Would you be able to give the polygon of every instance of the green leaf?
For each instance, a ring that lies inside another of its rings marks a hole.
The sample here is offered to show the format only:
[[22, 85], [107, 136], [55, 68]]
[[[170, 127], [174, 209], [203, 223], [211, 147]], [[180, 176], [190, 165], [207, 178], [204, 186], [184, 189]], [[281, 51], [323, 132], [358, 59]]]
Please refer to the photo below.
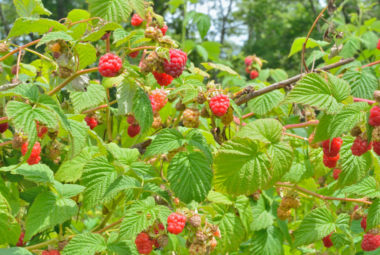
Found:
[[211, 183], [213, 175], [209, 162], [207, 162], [206, 158], [199, 152], [193, 152], [188, 154], [187, 152], [179, 152], [171, 161], [168, 168], [168, 179], [170, 183], [172, 189], [178, 198], [185, 203], [190, 203], [193, 199], [197, 202], [203, 202], [211, 188]]
[[141, 186], [139, 182], [135, 179], [131, 177], [125, 176], [120, 176], [113, 182], [112, 182], [107, 190], [104, 195], [104, 197], [109, 196], [115, 195], [119, 192], [123, 190], [125, 190], [133, 188], [137, 188]]
[[338, 217], [335, 222], [336, 227], [337, 227], [344, 231], [350, 229], [350, 215], [349, 215], [346, 213], [341, 213], [343, 214], [339, 214]]
[[103, 156], [94, 158], [85, 165], [83, 169], [82, 181], [81, 184], [87, 188], [83, 194], [83, 205], [86, 210], [92, 209], [95, 205], [102, 204], [111, 200], [114, 196], [108, 196], [104, 197], [105, 193], [110, 186], [112, 182], [116, 179], [117, 175], [115, 167], [108, 162], [106, 157]]
[[281, 141], [282, 135], [283, 127], [280, 122], [274, 119], [260, 119], [253, 122], [248, 123], [247, 125], [240, 130], [239, 131], [236, 136], [241, 137], [247, 137], [254, 140], [258, 140], [265, 143], [272, 143]]
[[199, 32], [202, 39], [206, 36], [211, 26], [211, 23], [210, 16], [209, 16], [205, 14], [201, 14], [196, 20], [193, 21], [197, 23], [197, 27]]
[[143, 133], [147, 131], [151, 128], [153, 121], [153, 112], [151, 104], [149, 98], [142, 88], [138, 87], [132, 101], [132, 110], [141, 127], [141, 133]]
[[14, 5], [16, 9], [17, 14], [21, 17], [39, 17], [39, 15], [51, 15], [51, 12], [45, 8], [41, 1], [42, 0], [13, 0]]
[[59, 104], [51, 97], [45, 94], [41, 94], [38, 100], [38, 103], [42, 105], [55, 112], [55, 113], [58, 117], [60, 121], [61, 126], [67, 131], [70, 133], [71, 129], [70, 124], [67, 118]]
[[[67, 19], [74, 23], [75, 22], [89, 19], [91, 16], [92, 15], [85, 10], [78, 9], [74, 9], [68, 13]], [[83, 36], [86, 31], [88, 27], [88, 23], [86, 22], [82, 22], [84, 23], [79, 23], [70, 27], [69, 30], [73, 32], [69, 34], [75, 39], [73, 40], [77, 40], [79, 39]]]
[[18, 247], [11, 247], [13, 248], [3, 249], [2, 251], [2, 255], [33, 255], [33, 253], [29, 252], [27, 249]]
[[360, 41], [355, 38], [350, 37], [345, 43], [341, 52], [340, 51], [340, 56], [342, 56], [344, 58], [349, 58], [353, 57], [360, 48]]
[[[278, 105], [284, 98], [284, 94], [283, 94], [278, 90], [276, 90], [269, 93], [266, 93], [249, 101], [248, 104], [249, 109], [254, 113], [258, 115], [264, 115], [266, 114]], [[254, 85], [258, 85], [259, 89], [261, 89], [265, 87], [266, 86], [262, 83], [258, 83]]]
[[368, 67], [360, 70], [350, 69], [344, 74], [342, 78], [350, 84], [352, 93], [352, 96], [367, 99], [373, 99], [373, 92], [379, 88], [379, 82], [374, 69]]
[[75, 113], [79, 113], [86, 109], [93, 108], [96, 106], [98, 106], [104, 102], [106, 98], [106, 91], [102, 85], [93, 83], [88, 87], [86, 92], [72, 92], [70, 93], [70, 97], [72, 101], [74, 107]]
[[45, 35], [41, 38], [39, 42], [36, 46], [36, 48], [46, 43], [48, 43], [51, 41], [60, 40], [69, 41], [73, 41], [74, 39], [68, 34], [64, 31], [59, 31], [55, 32], [51, 32]]
[[27, 83], [22, 83], [17, 86], [18, 87], [1, 92], [1, 96], [9, 96], [18, 95], [27, 99], [34, 103], [35, 102], [38, 100], [39, 93], [38, 92], [38, 87], [33, 84]]
[[330, 234], [335, 228], [334, 220], [330, 211], [324, 208], [317, 208], [309, 213], [302, 221], [298, 229], [295, 233], [295, 239], [292, 246], [292, 250], [300, 246], [309, 244], [314, 243], [322, 239], [326, 236]]
[[328, 53], [320, 51], [321, 50], [314, 50], [312, 54], [307, 58], [306, 62], [307, 66], [310, 66], [315, 60], [315, 62], [321, 58], [327, 55], [328, 55]]
[[297, 150], [294, 151], [295, 155], [292, 165], [289, 172], [284, 175], [282, 179], [282, 181], [289, 181], [293, 183], [296, 183], [304, 179], [306, 179], [312, 177], [314, 173], [309, 159], [305, 158], [305, 156], [297, 151]]
[[137, 32], [136, 30], [135, 30], [128, 32], [126, 30], [119, 28], [115, 30], [113, 34], [114, 39], [113, 44], [116, 44], [116, 47], [118, 47], [123, 44], [129, 41]]
[[31, 33], [38, 33], [41, 35], [47, 32], [52, 28], [54, 29], [51, 31], [67, 31], [67, 27], [60, 23], [56, 21], [48, 19], [23, 18], [18, 18], [13, 25], [13, 26], [7, 37], [7, 39]]
[[0, 245], [5, 244], [11, 244], [15, 245], [17, 243], [21, 233], [21, 228], [17, 221], [16, 220], [10, 213], [10, 209], [6, 200], [0, 193]]
[[136, 161], [137, 161], [140, 155], [139, 151], [137, 149], [133, 149], [121, 148], [116, 144], [115, 143], [111, 143], [107, 145], [107, 150], [111, 153], [117, 162], [117, 166], [118, 165], [122, 167], [126, 167], [131, 165]]
[[254, 237], [252, 238], [253, 240], [250, 250], [253, 254], [262, 255], [280, 255], [284, 254], [284, 252], [282, 244], [284, 242], [284, 238], [282, 233], [280, 229], [274, 226], [269, 226], [267, 229], [256, 232]]
[[[299, 38], [295, 39], [291, 48], [291, 50], [288, 57], [289, 57], [302, 50], [303, 44], [305, 43], [306, 39], [305, 37], [301, 37], [303, 38]], [[311, 38], [309, 38], [306, 47], [306, 49], [318, 47], [318, 46], [322, 47], [328, 45], [329, 43], [327, 42], [315, 40]]]
[[[213, 70], [211, 69], [216, 69], [222, 71], [224, 71], [232, 75], [239, 76], [239, 74], [229, 67], [222, 64], [218, 64], [209, 62], [207, 63], [201, 63], [206, 69], [206, 71]], [[204, 44], [203, 46], [205, 47]]]
[[250, 204], [250, 200], [248, 197], [244, 196], [239, 196], [236, 198], [235, 205], [236, 209], [237, 209], [243, 225], [247, 233], [248, 232], [250, 231], [251, 222], [252, 223], [254, 218], [253, 217], [252, 209]]
[[[78, 55], [79, 61], [79, 70], [81, 70], [92, 64], [96, 61], [97, 57], [96, 55], [97, 53], [96, 49], [89, 43], [79, 43], [75, 45], [74, 50], [77, 55]], [[92, 83], [88, 88], [88, 89], [95, 84]]]
[[118, 110], [117, 115], [124, 115], [132, 112], [133, 99], [135, 95], [137, 88], [137, 86], [135, 82], [131, 82], [131, 80], [129, 79], [125, 79], [124, 82], [117, 87], [117, 91], [116, 96], [118, 104]]
[[67, 159], [70, 159], [80, 154], [83, 149], [86, 145], [87, 131], [89, 129], [87, 125], [82, 122], [79, 122], [75, 120], [70, 119], [69, 121], [73, 137], [70, 144], [69, 150], [67, 154]]
[[[30, 239], [34, 235], [46, 229], [51, 228], [58, 224], [61, 224], [69, 219], [73, 216], [77, 214], [78, 208], [76, 202], [68, 198], [63, 197], [51, 191], [45, 191], [38, 196], [34, 201], [28, 213], [26, 223], [25, 240]], [[42, 211], [41, 208], [45, 208]]]
[[89, 0], [85, 1], [89, 4], [89, 11], [93, 17], [99, 17], [107, 21], [112, 22], [119, 23], [122, 21], [127, 21], [131, 12], [132, 12], [132, 8], [129, 2], [130, 1], [120, 0]]
[[[120, 255], [126, 254], [131, 255], [139, 255], [139, 253], [134, 242], [131, 240], [124, 240], [122, 241], [115, 242], [113, 243], [109, 243], [107, 246], [107, 250], [111, 252], [114, 252]], [[108, 241], [110, 240], [109, 238]]]
[[255, 204], [252, 207], [252, 212], [253, 220], [250, 226], [250, 230], [253, 231], [257, 231], [262, 229], [266, 229], [269, 226], [273, 225], [273, 218], [270, 211], [271, 207], [269, 202], [267, 198], [265, 196], [261, 195], [258, 201], [253, 203]]
[[210, 164], [212, 164], [213, 160], [213, 157], [212, 152], [207, 143], [207, 141], [203, 134], [197, 129], [192, 129], [188, 132], [184, 132], [185, 138], [187, 141], [188, 145], [197, 147], [199, 149], [204, 153], [206, 157]]
[[314, 165], [314, 177], [317, 178], [321, 177], [325, 175], [332, 170], [323, 164], [323, 149], [321, 148], [315, 149], [309, 148], [309, 155], [311, 164]]
[[313, 141], [315, 143], [322, 142], [322, 141], [330, 139], [330, 136], [328, 130], [333, 118], [334, 118], [334, 115], [332, 115], [324, 114], [320, 120], [319, 119], [319, 123], [316, 129], [316, 132]]
[[178, 131], [174, 129], [164, 129], [159, 133], [148, 147], [143, 157], [147, 157], [155, 155], [167, 153], [170, 151], [177, 149], [185, 144], [184, 136]]
[[206, 199], [212, 202], [219, 203], [227, 205], [232, 205], [234, 204], [233, 200], [228, 194], [224, 194], [217, 192], [211, 190], [208, 195]]
[[106, 242], [103, 236], [99, 234], [90, 233], [86, 233], [84, 234], [76, 235], [65, 247], [63, 251], [62, 255], [76, 255], [80, 254], [85, 255], [90, 255], [102, 252], [106, 250], [107, 248]]
[[380, 226], [380, 198], [376, 198], [372, 203], [368, 211], [367, 222], [367, 230], [377, 227], [379, 224]]
[[372, 162], [371, 154], [372, 153], [368, 152], [359, 157], [352, 154], [351, 148], [355, 138], [351, 136], [344, 136], [343, 139], [343, 143], [340, 151], [340, 155], [342, 171], [339, 176], [338, 183], [338, 187], [342, 187], [354, 184], [360, 181], [364, 177], [371, 166]]
[[378, 36], [372, 31], [368, 31], [362, 35], [362, 40], [364, 40], [364, 43], [367, 49], [368, 48], [369, 50], [373, 50], [377, 48]]
[[214, 160], [214, 174], [215, 172], [214, 184], [215, 190], [222, 193], [227, 193], [233, 195], [250, 195], [259, 189], [263, 189], [270, 180], [272, 176], [272, 170], [270, 167], [270, 161], [267, 155], [260, 151], [260, 147], [257, 142], [248, 138], [235, 138], [230, 141], [225, 142], [219, 150]]
[[[117, 29], [118, 28], [122, 28], [122, 26], [116, 23], [107, 23], [98, 30], [95, 31], [90, 33], [82, 38], [82, 41], [88, 41], [93, 42], [97, 41], [108, 31], [113, 31]], [[106, 1], [100, 0], [104, 3], [106, 3], [110, 1]], [[89, 8], [90, 14], [91, 12], [91, 4]], [[117, 1], [121, 1], [119, 0], [114, 0]], [[93, 0], [89, 0], [87, 1], [91, 1]], [[98, 0], [96, 0], [94, 1], [100, 1]], [[97, 16], [95, 17], [99, 17], [101, 16]]]
[[376, 180], [371, 176], [365, 176], [363, 179], [356, 184], [342, 188], [340, 192], [344, 194], [355, 194], [356, 196], [360, 196], [372, 198], [379, 197], [380, 195], [380, 190], [379, 192], [376, 184]]
[[31, 165], [27, 164], [23, 164], [13, 170], [12, 171], [13, 174], [18, 174], [23, 175], [25, 179], [38, 183], [49, 184], [49, 183], [53, 183], [54, 179], [54, 172], [46, 165], [40, 163], [40, 164]]
[[274, 185], [276, 182], [280, 181], [283, 177], [290, 169], [292, 165], [294, 156], [292, 147], [287, 143], [285, 142], [277, 142], [269, 145], [268, 146], [267, 150], [270, 158], [273, 171], [272, 179], [270, 181], [267, 185], [267, 187]]
[[330, 237], [332, 242], [337, 249], [339, 249], [344, 246], [346, 245], [350, 245], [352, 242], [352, 238], [345, 233], [333, 233], [331, 237]]
[[308, 74], [299, 81], [295, 87], [288, 95], [281, 104], [296, 103], [312, 106], [317, 108], [321, 110], [325, 110], [327, 114], [332, 114], [337, 112], [340, 110], [341, 106], [340, 102], [347, 98], [350, 94], [350, 88], [348, 83], [343, 80], [331, 75], [326, 73], [328, 77], [327, 83], [324, 78], [320, 75], [315, 73]]

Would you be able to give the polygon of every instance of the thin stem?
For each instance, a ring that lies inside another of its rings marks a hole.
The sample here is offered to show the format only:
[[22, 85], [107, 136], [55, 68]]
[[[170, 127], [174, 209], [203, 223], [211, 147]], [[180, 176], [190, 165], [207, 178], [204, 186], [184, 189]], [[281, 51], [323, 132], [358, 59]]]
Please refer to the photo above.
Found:
[[153, 50], [157, 48], [156, 46], [142, 46], [144, 47], [132, 48], [134, 49], [129, 49], [129, 53], [131, 53], [142, 50], [153, 49]]
[[182, 26], [182, 49], [185, 50], [186, 30], [186, 24], [185, 22], [187, 14], [187, 0], [184, 0], [184, 4], [183, 2], [184, 8], [184, 12]]
[[376, 102], [377, 101], [371, 100], [370, 100], [359, 98], [354, 98], [354, 102], [365, 102], [371, 105], [375, 104]]
[[[36, 55], [50, 62], [54, 65], [57, 65], [55, 61], [47, 57], [46, 56], [39, 53], [30, 49], [26, 48], [24, 48], [24, 50]], [[15, 44], [11, 43], [9, 44], [12, 45], [12, 46], [20, 48], [21, 47]]]
[[92, 233], [102, 233], [115, 226], [119, 224], [123, 221], [124, 217], [123, 218], [113, 223], [108, 226], [103, 228], [103, 229], [98, 230], [98, 231]]
[[250, 113], [248, 114], [247, 114], [243, 116], [242, 115], [242, 119], [246, 119], [251, 117], [255, 115], [255, 113]]
[[109, 35], [106, 41], [106, 52], [109, 53], [110, 51], [110, 37]]
[[29, 43], [19, 47], [19, 48], [12, 51], [0, 58], [0, 62], [2, 62], [9, 57], [16, 53], [21, 49], [21, 50], [30, 46], [37, 44], [40, 40], [40, 39], [33, 41]]
[[91, 20], [97, 19], [102, 20], [100, 17], [94, 17], [86, 20], [82, 20], [72, 23], [69, 24], [68, 28], [72, 27], [74, 25], [81, 23], [85, 23]]
[[17, 61], [16, 70], [16, 78], [18, 79], [19, 74], [20, 64], [22, 52], [22, 48], [20, 46], [19, 50], [20, 48]]
[[105, 108], [118, 102], [116, 101], [118, 100], [115, 100], [113, 101], [108, 104], [102, 105], [92, 109], [87, 110], [82, 112], [82, 114], [85, 114], [93, 112], [98, 110], [101, 109]]
[[111, 116], [110, 109], [111, 108], [107, 107], [106, 112], [106, 116], [107, 128], [107, 132], [106, 130], [107, 134], [108, 140], [110, 142], [112, 142], [112, 133], [111, 120]]
[[319, 122], [318, 120], [315, 120], [307, 122], [298, 124], [287, 125], [283, 127], [286, 129], [288, 129], [301, 128], [311, 126], [316, 126], [320, 123]]
[[182, 110], [180, 113], [179, 111], [179, 115], [178, 115], [176, 120], [173, 126], [173, 128], [176, 128], [178, 125], [182, 116], [183, 112]]
[[23, 247], [26, 249], [30, 251], [46, 247], [47, 246], [56, 242], [57, 241], [59, 240], [57, 239], [53, 239], [49, 240], [45, 242], [38, 244], [27, 247]]
[[139, 64], [139, 68], [141, 68], [146, 55], [147, 50], [144, 50], [143, 53], [142, 57]]
[[124, 199], [125, 195], [126, 194], [120, 194], [118, 198], [115, 200], [113, 205], [109, 212], [103, 220], [97, 227], [92, 230], [92, 232], [96, 232], [101, 230], [112, 216], [118, 204]]
[[2, 147], [12, 144], [12, 140], [6, 142], [0, 143], [0, 147]]
[[303, 140], [309, 140], [307, 138], [303, 137], [288, 133], [282, 133], [285, 135], [297, 138]]

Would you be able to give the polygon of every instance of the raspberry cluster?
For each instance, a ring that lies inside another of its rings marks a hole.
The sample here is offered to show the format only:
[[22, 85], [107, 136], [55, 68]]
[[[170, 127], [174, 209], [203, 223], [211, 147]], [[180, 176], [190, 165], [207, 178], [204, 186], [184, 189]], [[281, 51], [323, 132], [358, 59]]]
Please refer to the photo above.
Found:
[[360, 136], [357, 136], [351, 148], [352, 154], [356, 156], [360, 156], [364, 154], [368, 151], [371, 150], [372, 146], [372, 142], [368, 143], [365, 139], [364, 141]]
[[333, 172], [333, 177], [336, 181], [338, 179], [340, 174], [342, 171], [343, 170], [338, 169], [334, 169]]
[[165, 59], [163, 64], [165, 73], [170, 75], [174, 78], [178, 78], [182, 73], [185, 67], [187, 59], [187, 57], [186, 53], [180, 50], [176, 49], [170, 49], [169, 52], [170, 57], [170, 61], [169, 61]]
[[37, 132], [38, 137], [42, 138], [43, 140], [43, 138], [48, 131], [48, 128], [46, 126], [40, 125], [38, 121], [36, 121], [36, 126], [37, 130], [38, 134]]
[[225, 95], [221, 94], [211, 98], [209, 105], [211, 110], [214, 115], [220, 117], [224, 115], [227, 111], [230, 105], [230, 101], [228, 97]]
[[187, 108], [183, 113], [183, 124], [185, 127], [192, 128], [197, 128], [199, 125], [199, 119], [200, 113], [198, 109]]
[[339, 138], [333, 138], [332, 142], [331, 140], [331, 146], [330, 143], [330, 139], [326, 140], [322, 142], [323, 150], [324, 155], [325, 155], [328, 157], [335, 157], [338, 155], [341, 148], [342, 143], [343, 143], [342, 139], [338, 137]]
[[331, 168], [337, 167], [336, 166], [338, 161], [340, 157], [339, 154], [335, 157], [328, 157], [325, 155], [323, 155], [323, 163], [326, 167]]
[[252, 79], [256, 79], [259, 75], [258, 71], [256, 70], [254, 70], [250, 72], [250, 78]]
[[150, 238], [148, 234], [144, 232], [143, 232], [139, 234], [135, 240], [135, 242], [137, 249], [140, 254], [150, 254], [153, 249], [154, 241], [155, 240], [150, 240]]
[[[41, 159], [41, 157], [39, 156], [41, 152], [41, 147], [39, 142], [36, 142], [33, 148], [30, 156], [27, 160], [27, 163], [30, 165], [38, 164]], [[28, 142], [27, 142], [22, 145], [21, 150], [22, 155], [25, 156], [28, 150]]]
[[99, 61], [99, 65], [98, 69], [100, 73], [103, 77], [113, 77], [118, 73], [122, 66], [122, 60], [116, 55], [109, 53], [107, 53], [101, 57]]
[[49, 250], [51, 251], [46, 250], [44, 251], [43, 251], [41, 255], [60, 255], [60, 252], [57, 250]]
[[329, 248], [333, 246], [333, 244], [330, 237], [331, 237], [332, 234], [331, 234], [327, 236], [322, 239], [323, 243], [326, 248]]
[[166, 104], [167, 102], [167, 97], [166, 99], [167, 94], [166, 94], [165, 90], [161, 89], [157, 89], [152, 91], [150, 96], [149, 97], [152, 106], [153, 112], [157, 112], [161, 110]]
[[85, 119], [85, 120], [87, 124], [90, 128], [92, 130], [98, 125], [98, 121], [93, 117], [87, 116]]
[[207, 250], [207, 246], [204, 244], [198, 244], [195, 243], [191, 244], [191, 245], [189, 249], [189, 254], [192, 255], [202, 255], [206, 254]]
[[22, 232], [20, 235], [18, 242], [16, 244], [17, 247], [21, 247], [25, 245], [27, 243], [23, 241], [25, 240], [24, 239], [25, 233]]
[[280, 206], [281, 207], [285, 208], [285, 210], [287, 210], [292, 209], [290, 208], [297, 209], [300, 205], [300, 203], [298, 198], [295, 198], [286, 196], [284, 197], [283, 197], [281, 201]]
[[6, 123], [4, 123], [0, 124], [0, 133], [3, 133], [8, 129], [9, 125], [7, 121]]
[[367, 227], [367, 217], [363, 217], [361, 222], [361, 226], [364, 230], [365, 231]]
[[380, 107], [376, 105], [377, 106], [375, 106], [370, 110], [369, 123], [370, 125], [375, 127], [380, 126]]
[[168, 232], [169, 232], [176, 235], [180, 234], [183, 230], [185, 226], [187, 218], [181, 214], [177, 213], [172, 213], [168, 218], [167, 222], [168, 224]]
[[136, 136], [140, 133], [141, 129], [140, 125], [138, 124], [133, 124], [129, 126], [128, 129], [128, 135], [132, 138]]
[[153, 72], [153, 75], [157, 82], [160, 86], [167, 86], [171, 84], [174, 79], [173, 77], [165, 73], [163, 73]]
[[134, 14], [132, 17], [131, 22], [132, 26], [139, 26], [143, 23], [143, 19], [137, 14]]
[[374, 235], [370, 233], [368, 233], [364, 235], [363, 240], [361, 244], [361, 249], [362, 247], [363, 251], [373, 251], [380, 247], [380, 235]]

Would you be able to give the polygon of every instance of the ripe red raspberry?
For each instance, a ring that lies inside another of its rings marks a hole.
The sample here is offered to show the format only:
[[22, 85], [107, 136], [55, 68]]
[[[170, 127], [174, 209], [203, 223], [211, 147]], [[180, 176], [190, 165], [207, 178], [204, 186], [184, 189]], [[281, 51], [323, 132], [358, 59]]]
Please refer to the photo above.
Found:
[[361, 246], [361, 247], [363, 250], [364, 251], [373, 251], [380, 247], [380, 235], [374, 235], [370, 233], [364, 235], [363, 240]]
[[49, 250], [51, 251], [44, 250], [46, 251], [43, 251], [41, 255], [60, 255], [60, 252], [57, 250]]
[[333, 139], [330, 146], [330, 139], [326, 140], [322, 142], [323, 150], [324, 155], [325, 155], [330, 158], [335, 157], [339, 154], [340, 149], [343, 142], [341, 138], [337, 137], [339, 138], [333, 138]]
[[380, 50], [380, 38], [377, 45], [377, 49]]
[[9, 127], [9, 123], [7, 122], [5, 123], [0, 124], [0, 133], [4, 133], [8, 128]]
[[38, 134], [37, 132], [38, 137], [43, 138], [48, 131], [48, 128], [45, 126], [41, 126], [37, 120], [36, 122], [36, 126], [37, 130]]
[[169, 232], [176, 235], [180, 234], [183, 230], [185, 226], [186, 221], [186, 217], [181, 214], [177, 213], [172, 213], [168, 218], [167, 222], [168, 224], [168, 232]]
[[163, 73], [153, 72], [154, 77], [159, 85], [163, 86], [167, 86], [171, 84], [174, 79], [173, 77], [165, 73]]
[[246, 66], [250, 66], [252, 64], [253, 60], [251, 57], [246, 57], [245, 60], [245, 64]]
[[361, 222], [361, 226], [364, 230], [365, 231], [366, 231], [367, 225], [367, 217], [363, 217]]
[[136, 58], [138, 56], [139, 52], [140, 51], [136, 51], [131, 53], [128, 55], [132, 58]]
[[249, 67], [246, 67], [245, 69], [246, 73], [248, 73], [249, 75], [250, 71]]
[[19, 240], [16, 245], [17, 247], [21, 247], [25, 245], [27, 243], [23, 241], [25, 240], [24, 239], [25, 233], [22, 232], [20, 235]]
[[[38, 164], [41, 159], [41, 157], [39, 156], [41, 152], [41, 147], [39, 142], [36, 142], [33, 148], [30, 156], [27, 161], [28, 164], [31, 165]], [[28, 150], [28, 142], [27, 142], [22, 145], [21, 150], [22, 155], [25, 156]]]
[[165, 36], [168, 29], [168, 27], [169, 26], [165, 25], [161, 28], [160, 29], [162, 32], [163, 36]]
[[166, 94], [165, 90], [161, 89], [157, 89], [152, 91], [150, 96], [149, 97], [149, 98], [151, 102], [152, 108], [155, 113], [155, 111], [157, 112], [161, 110], [166, 104], [167, 102], [167, 97], [166, 99], [167, 94]]
[[166, 58], [164, 61], [164, 71], [165, 73], [170, 75], [174, 78], [178, 78], [182, 73], [185, 67], [187, 59], [187, 57], [186, 53], [180, 50], [176, 49], [170, 49], [169, 53], [170, 57], [170, 63]]
[[99, 61], [99, 65], [98, 69], [100, 73], [103, 77], [114, 77], [122, 67], [122, 60], [116, 55], [109, 53], [107, 53], [101, 57]]
[[333, 172], [333, 177], [336, 181], [338, 179], [340, 174], [342, 171], [343, 170], [338, 169], [334, 169]]
[[254, 70], [250, 72], [250, 78], [252, 79], [256, 79], [259, 75], [258, 71]]
[[92, 130], [98, 125], [98, 121], [93, 117], [91, 117], [87, 116], [85, 119], [85, 120], [87, 124], [90, 128]]
[[375, 127], [378, 126], [380, 126], [380, 107], [376, 105], [377, 106], [375, 106], [370, 110], [369, 123], [371, 125]]
[[209, 105], [213, 114], [220, 117], [224, 115], [227, 111], [229, 106], [230, 106], [230, 102], [228, 97], [225, 95], [221, 94], [211, 98]]
[[128, 135], [132, 138], [139, 134], [141, 130], [141, 128], [139, 124], [135, 125], [130, 125], [128, 128]]
[[127, 124], [128, 122], [131, 126], [134, 122], [135, 120], [135, 117], [131, 115], [130, 115], [128, 116], [127, 117]]
[[332, 234], [331, 234], [327, 236], [322, 239], [323, 243], [326, 248], [332, 247], [333, 245], [333, 244], [330, 238]]
[[352, 154], [356, 156], [360, 156], [362, 155], [368, 151], [372, 149], [372, 143], [371, 141], [368, 145], [367, 141], [363, 140], [359, 135], [355, 140], [351, 148]]
[[337, 161], [338, 161], [340, 157], [338, 153], [338, 155], [334, 157], [328, 157], [325, 155], [323, 155], [323, 163], [326, 167], [331, 168], [332, 168], [336, 167]]
[[131, 20], [132, 27], [133, 26], [139, 26], [143, 23], [143, 19], [137, 14], [134, 14]]
[[153, 249], [153, 244], [154, 240], [150, 240], [148, 234], [144, 232], [143, 232], [139, 234], [136, 239], [135, 242], [137, 249], [140, 254], [150, 254], [150, 253]]

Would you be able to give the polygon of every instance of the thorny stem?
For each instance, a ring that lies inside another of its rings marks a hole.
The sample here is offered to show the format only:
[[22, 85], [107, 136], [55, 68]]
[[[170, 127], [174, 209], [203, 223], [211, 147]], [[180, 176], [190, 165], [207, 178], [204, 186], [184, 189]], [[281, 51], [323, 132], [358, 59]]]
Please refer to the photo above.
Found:
[[376, 103], [377, 102], [373, 100], [369, 100], [360, 98], [354, 98], [354, 102], [365, 102], [371, 105]]
[[41, 39], [36, 40], [22, 46], [18, 46], [20, 47], [12, 51], [0, 58], [0, 62], [4, 61], [6, 59], [14, 54], [18, 52], [18, 51], [30, 46], [37, 44], [40, 40]]
[[97, 110], [105, 108], [114, 104], [117, 103], [117, 100], [115, 100], [113, 101], [108, 104], [102, 105], [92, 109], [87, 110], [82, 112], [82, 114], [86, 114], [92, 112], [97, 111]]
[[307, 122], [298, 124], [287, 125], [283, 127], [286, 129], [288, 129], [301, 128], [311, 126], [316, 126], [320, 123], [319, 122], [318, 120], [315, 120]]

